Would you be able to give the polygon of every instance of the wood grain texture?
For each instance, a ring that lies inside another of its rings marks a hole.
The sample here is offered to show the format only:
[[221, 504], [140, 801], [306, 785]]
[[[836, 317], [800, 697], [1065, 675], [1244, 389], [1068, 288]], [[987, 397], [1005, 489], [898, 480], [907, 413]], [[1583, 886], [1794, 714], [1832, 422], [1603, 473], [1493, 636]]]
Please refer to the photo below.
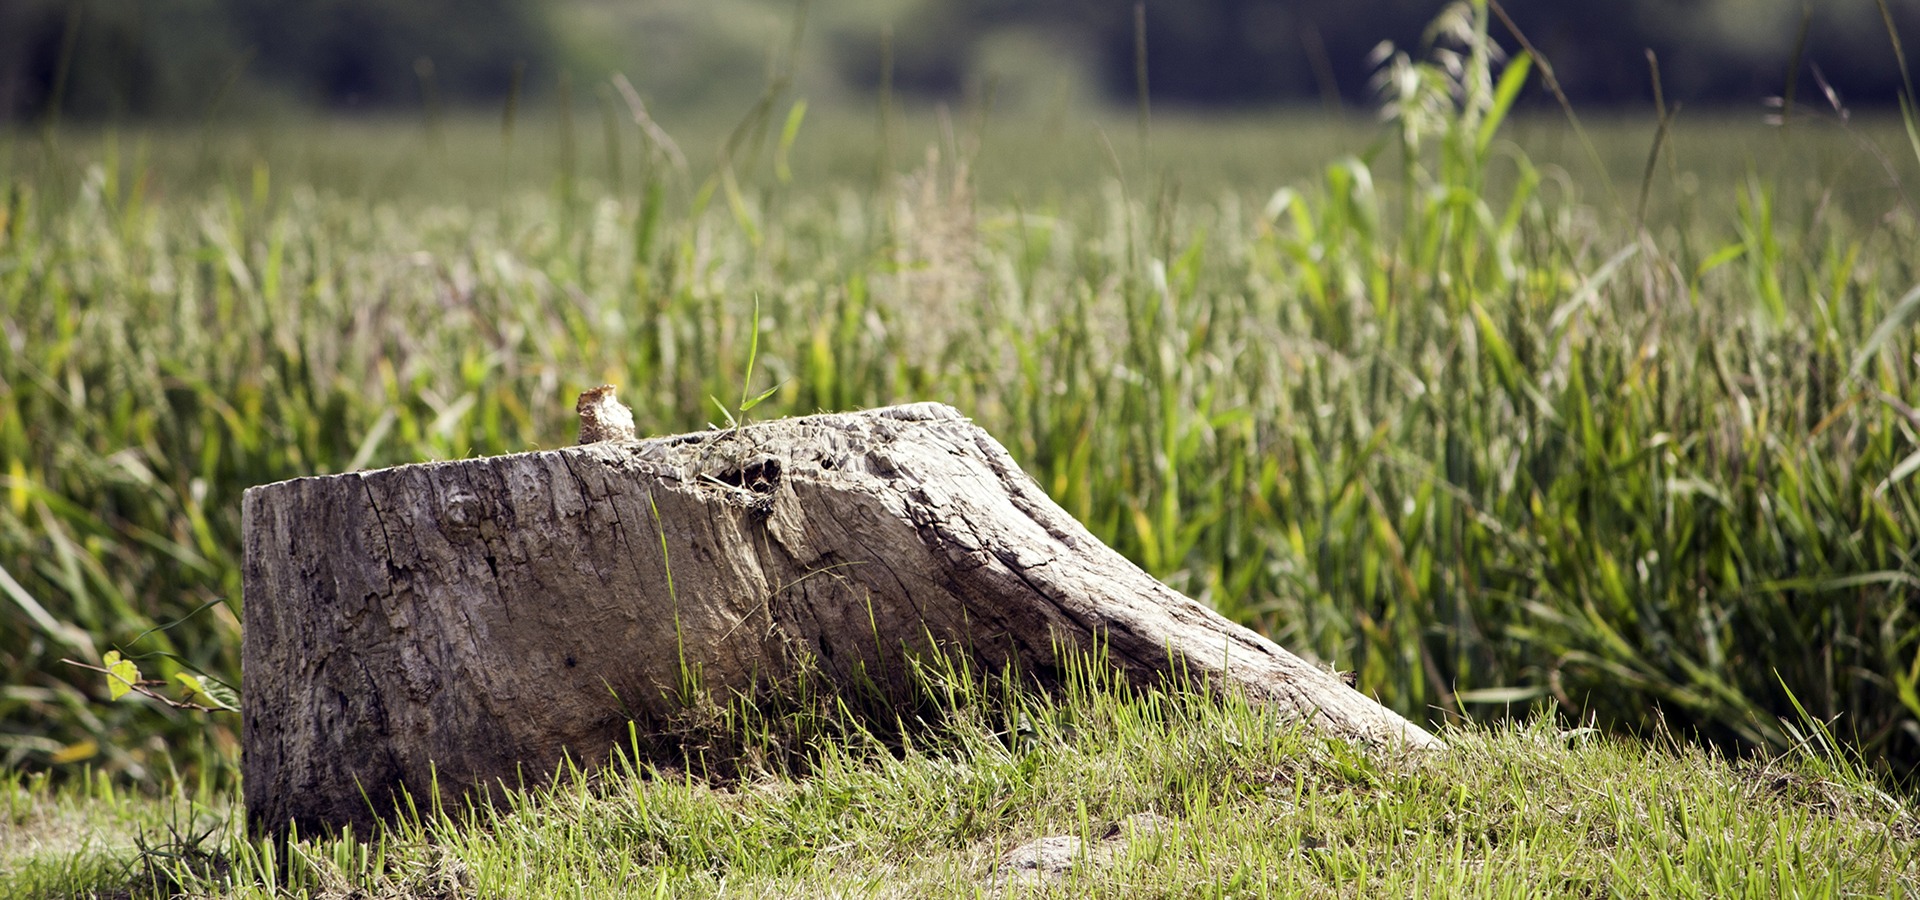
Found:
[[1161, 584], [1100, 542], [1048, 498], [992, 437], [943, 404], [912, 405], [771, 422], [741, 429], [283, 481], [244, 495], [244, 772], [249, 820], [262, 829], [368, 824], [389, 812], [398, 787], [422, 798], [436, 781], [443, 792], [541, 781], [565, 755], [589, 764], [626, 743], [629, 720], [644, 728], [673, 716], [685, 673], [721, 696], [759, 691], [805, 672], [836, 684], [904, 681], [909, 653], [940, 649], [995, 668], [1012, 660], [1044, 682], [1057, 677], [1058, 652], [1097, 648], [1139, 683], [1153, 683], [1177, 669], [1280, 705], [1335, 735], [1376, 744], [1430, 745], [1434, 738], [1328, 673]]

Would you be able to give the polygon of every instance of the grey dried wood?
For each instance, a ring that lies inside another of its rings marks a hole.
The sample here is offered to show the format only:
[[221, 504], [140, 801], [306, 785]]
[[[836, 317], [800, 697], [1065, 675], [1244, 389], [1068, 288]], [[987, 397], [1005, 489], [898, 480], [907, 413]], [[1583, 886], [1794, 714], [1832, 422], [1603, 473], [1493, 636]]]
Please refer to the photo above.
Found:
[[1434, 738], [1328, 673], [1161, 584], [1103, 544], [1044, 494], [993, 438], [949, 406], [929, 403], [779, 421], [730, 430], [291, 480], [248, 490], [244, 499], [243, 769], [249, 821], [265, 830], [368, 825], [392, 812], [396, 791], [458, 793], [483, 785], [540, 782], [565, 756], [590, 764], [627, 743], [629, 721], [644, 729], [673, 717], [687, 672], [719, 697], [773, 690], [806, 672], [830, 685], [905, 683], [909, 654], [941, 649], [994, 670], [1011, 661], [1043, 683], [1059, 678], [1060, 654], [1096, 649], [1142, 684], [1176, 671], [1273, 702], [1332, 734], [1373, 744], [1428, 746]]

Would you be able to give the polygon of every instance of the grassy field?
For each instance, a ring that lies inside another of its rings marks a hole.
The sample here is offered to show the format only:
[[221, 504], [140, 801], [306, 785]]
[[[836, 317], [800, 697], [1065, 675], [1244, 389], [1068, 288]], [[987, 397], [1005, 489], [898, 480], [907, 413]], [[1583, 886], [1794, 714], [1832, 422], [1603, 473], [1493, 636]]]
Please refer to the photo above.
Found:
[[[1764, 759], [1806, 744], [1809, 721], [1829, 722], [1845, 757], [1906, 779], [1920, 762], [1920, 301], [1920, 155], [1898, 123], [1801, 113], [1789, 128], [1684, 114], [1658, 143], [1653, 119], [1507, 118], [1492, 68], [1469, 52], [1463, 68], [1408, 67], [1386, 123], [1309, 117], [1004, 120], [973, 110], [883, 116], [775, 104], [745, 124], [696, 118], [643, 129], [614, 91], [573, 116], [0, 133], [0, 643], [0, 767], [14, 774], [14, 825], [80, 800], [34, 780], [204, 785], [229, 798], [238, 727], [231, 717], [107, 699], [105, 679], [64, 661], [98, 664], [115, 647], [161, 680], [185, 670], [238, 684], [239, 492], [297, 475], [569, 444], [575, 392], [617, 382], [646, 432], [697, 430], [723, 417], [712, 398], [738, 397], [757, 325], [756, 390], [781, 386], [755, 417], [933, 399], [954, 403], [999, 437], [1056, 500], [1154, 575], [1295, 648], [1355, 673], [1359, 687], [1413, 718], [1443, 725], [1556, 716], [1522, 731], [1466, 730], [1445, 781], [1577, 724], [1625, 734], [1673, 733]], [[1657, 768], [1625, 791], [1743, 771], [1685, 750], [1556, 739], [1542, 766]], [[954, 870], [913, 878], [974, 878], [973, 843], [1041, 824], [954, 834]], [[1364, 801], [1438, 816], [1418, 786], [1359, 792]], [[1049, 820], [1094, 830], [1145, 805], [1118, 803]], [[1677, 819], [1618, 813], [1636, 852]], [[1911, 879], [1911, 837], [1892, 867], [1835, 877]], [[1376, 878], [1437, 877], [1359, 856]], [[1502, 875], [1497, 856], [1476, 854], [1474, 877]], [[1179, 848], [1142, 865], [1201, 865]]]
[[[842, 719], [831, 738], [814, 742], [804, 770], [750, 765], [742, 778], [718, 784], [694, 771], [616, 765], [473, 812], [420, 801], [416, 812], [378, 835], [274, 842], [242, 836], [232, 794], [198, 783], [158, 797], [116, 790], [105, 777], [58, 788], [16, 775], [1, 783], [0, 888], [21, 900], [115, 893], [239, 897], [1037, 897], [1570, 896], [1659, 897], [1909, 896], [1920, 889], [1920, 817], [1818, 741], [1784, 758], [1733, 764], [1686, 743], [1627, 741], [1551, 724], [1449, 730], [1446, 749], [1385, 758], [1305, 734], [1262, 709], [1219, 696], [1134, 693], [1098, 676], [1077, 678], [1063, 696], [1047, 699], [1008, 691], [998, 680], [942, 670], [927, 678], [947, 715], [887, 742]], [[717, 724], [714, 735], [764, 739], [781, 729], [739, 719]], [[1067, 845], [1057, 860], [1021, 865], [1039, 838]]]

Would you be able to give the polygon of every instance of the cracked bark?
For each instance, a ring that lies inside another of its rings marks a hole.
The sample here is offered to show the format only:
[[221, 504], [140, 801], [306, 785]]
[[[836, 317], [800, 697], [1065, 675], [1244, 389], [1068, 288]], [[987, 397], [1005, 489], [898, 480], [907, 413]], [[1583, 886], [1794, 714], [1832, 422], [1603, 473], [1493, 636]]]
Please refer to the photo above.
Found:
[[1434, 738], [1326, 672], [1159, 583], [1096, 539], [1048, 498], [991, 437], [944, 404], [912, 405], [775, 422], [739, 429], [286, 481], [249, 490], [244, 499], [243, 769], [249, 820], [258, 828], [365, 826], [390, 813], [397, 788], [415, 795], [540, 781], [565, 755], [589, 763], [626, 744], [629, 720], [645, 728], [675, 714], [683, 657], [717, 696], [770, 691], [805, 672], [842, 685], [855, 676], [900, 686], [910, 653], [955, 652], [991, 670], [1012, 662], [1044, 684], [1058, 679], [1059, 652], [1099, 648], [1137, 683], [1152, 684], [1173, 673], [1242, 691], [1290, 711], [1330, 734], [1373, 744], [1429, 745]]

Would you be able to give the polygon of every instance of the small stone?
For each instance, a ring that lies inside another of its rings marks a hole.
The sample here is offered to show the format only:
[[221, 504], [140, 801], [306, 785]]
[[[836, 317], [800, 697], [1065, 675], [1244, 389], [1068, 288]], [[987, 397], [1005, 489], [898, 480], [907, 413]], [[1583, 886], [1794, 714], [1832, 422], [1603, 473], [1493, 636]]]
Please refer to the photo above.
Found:
[[1061, 835], [1037, 838], [1008, 852], [1002, 861], [1002, 869], [1017, 872], [1030, 872], [1042, 875], [1061, 875], [1071, 870], [1081, 854], [1082, 842], [1078, 837]]

